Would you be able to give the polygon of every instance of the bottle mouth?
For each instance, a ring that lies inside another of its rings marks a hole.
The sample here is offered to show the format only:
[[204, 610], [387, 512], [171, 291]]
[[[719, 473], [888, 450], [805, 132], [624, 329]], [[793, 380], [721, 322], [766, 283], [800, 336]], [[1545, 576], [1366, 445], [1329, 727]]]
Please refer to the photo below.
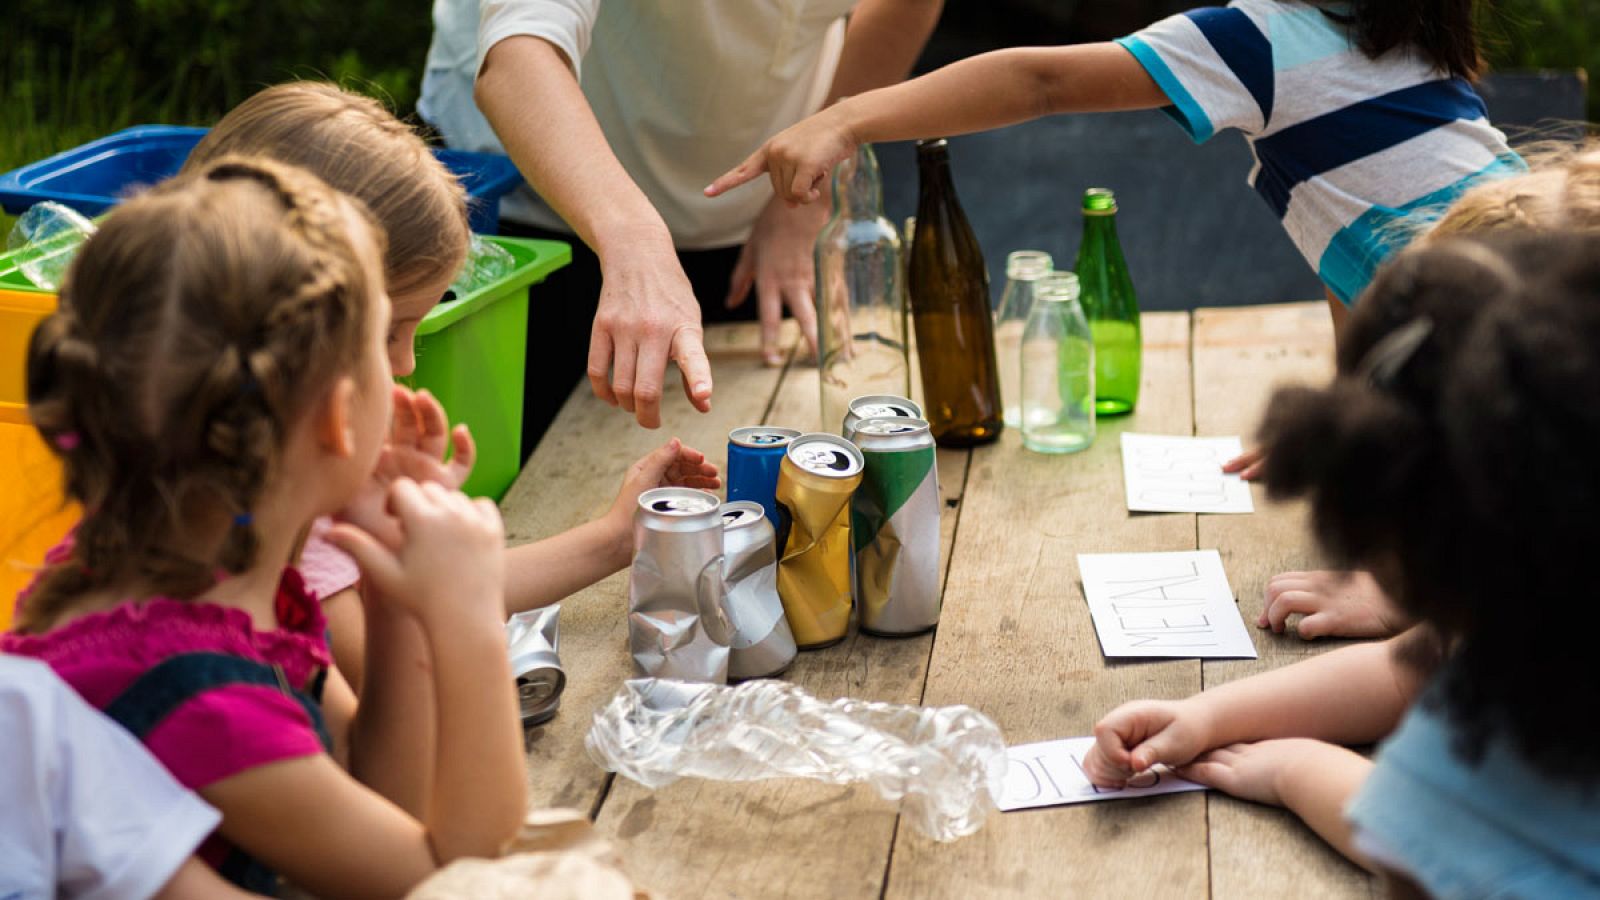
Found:
[[1117, 212], [1117, 203], [1113, 190], [1106, 188], [1091, 188], [1085, 191], [1082, 203], [1083, 213], [1088, 214], [1108, 215]]

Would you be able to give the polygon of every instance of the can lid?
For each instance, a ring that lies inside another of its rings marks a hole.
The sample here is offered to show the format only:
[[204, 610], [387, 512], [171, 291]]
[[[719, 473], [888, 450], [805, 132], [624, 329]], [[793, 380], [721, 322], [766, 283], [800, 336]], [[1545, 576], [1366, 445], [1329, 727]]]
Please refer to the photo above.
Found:
[[920, 418], [912, 417], [877, 417], [864, 420], [856, 426], [857, 435], [901, 435], [928, 431], [930, 427], [928, 422]]
[[799, 430], [788, 428], [765, 426], [747, 426], [734, 429], [729, 434], [730, 442], [739, 446], [755, 448], [785, 447], [795, 438], [802, 434]]
[[738, 500], [723, 503], [720, 510], [724, 528], [729, 530], [744, 527], [755, 524], [765, 517], [765, 511], [761, 505], [753, 501]]
[[707, 492], [689, 488], [669, 487], [649, 490], [641, 494], [638, 499], [638, 504], [641, 509], [656, 515], [675, 516], [698, 516], [717, 509], [720, 504], [716, 496]]
[[884, 417], [921, 418], [922, 410], [914, 401], [897, 395], [879, 394], [857, 396], [850, 403], [848, 411], [859, 419]]
[[820, 433], [812, 433], [796, 438], [790, 445], [786, 453], [787, 457], [802, 470], [828, 478], [842, 478], [853, 477], [862, 471], [864, 462], [860, 450], [853, 444], [835, 435]]

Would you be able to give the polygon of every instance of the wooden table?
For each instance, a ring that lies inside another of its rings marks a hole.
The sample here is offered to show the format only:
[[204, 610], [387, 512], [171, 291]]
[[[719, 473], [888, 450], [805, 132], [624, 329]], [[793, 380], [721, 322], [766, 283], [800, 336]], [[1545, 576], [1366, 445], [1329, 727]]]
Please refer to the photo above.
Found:
[[[1089, 734], [1095, 720], [1123, 700], [1177, 697], [1305, 657], [1326, 647], [1253, 629], [1267, 578], [1279, 571], [1315, 564], [1300, 505], [1272, 505], [1256, 490], [1257, 513], [1248, 516], [1130, 515], [1125, 509], [1117, 435], [1121, 432], [1250, 436], [1274, 384], [1325, 379], [1333, 367], [1327, 309], [1318, 303], [1144, 315], [1144, 381], [1138, 411], [1127, 419], [1102, 421], [1096, 445], [1075, 457], [1048, 457], [1026, 452], [1012, 429], [995, 445], [971, 451], [939, 450], [946, 573], [942, 622], [934, 634], [894, 641], [853, 635], [839, 646], [802, 655], [786, 676], [822, 698], [853, 696], [907, 704], [968, 704], [994, 718], [1011, 744]], [[561, 617], [561, 658], [570, 678], [558, 717], [529, 735], [528, 770], [533, 803], [584, 808], [620, 844], [632, 876], [666, 897], [981, 897], [1341, 897], [1374, 895], [1372, 881], [1325, 846], [1291, 815], [1212, 792], [994, 815], [976, 835], [937, 845], [899, 823], [895, 809], [865, 787], [844, 788], [791, 780], [732, 785], [688, 780], [654, 792], [605, 773], [587, 758], [582, 742], [593, 715], [630, 672], [626, 618], [627, 575], [623, 572], [566, 601]], [[673, 434], [722, 463], [730, 428], [761, 423], [817, 428], [818, 382], [815, 367], [796, 362], [780, 370], [761, 366], [754, 325], [714, 327], [706, 337], [717, 383], [713, 413], [700, 416], [677, 394], [668, 397], [661, 432], [645, 431], [579, 386], [502, 505], [513, 542], [529, 541], [577, 525], [608, 509], [626, 466]], [[1102, 657], [1078, 583], [1076, 553], [1218, 548], [1261, 657], [1257, 660], [1109, 663]]]

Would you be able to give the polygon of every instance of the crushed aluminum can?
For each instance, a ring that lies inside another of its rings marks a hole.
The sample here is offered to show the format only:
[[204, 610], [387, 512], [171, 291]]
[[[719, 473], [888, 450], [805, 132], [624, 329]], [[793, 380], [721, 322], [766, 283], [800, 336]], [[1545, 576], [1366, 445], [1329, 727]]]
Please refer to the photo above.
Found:
[[541, 724], [556, 716], [567, 678], [559, 660], [559, 621], [560, 603], [512, 615], [506, 626], [509, 654], [524, 728]]
[[629, 638], [635, 676], [725, 684], [728, 670], [730, 630], [724, 607], [723, 550], [723, 524], [716, 495], [688, 488], [659, 488], [641, 493], [635, 516], [635, 554], [630, 571]]
[[864, 475], [852, 499], [852, 533], [855, 548], [856, 598], [861, 631], [888, 636], [914, 635], [932, 629], [939, 621], [941, 601], [940, 566], [940, 524], [941, 502], [938, 488], [935, 443], [925, 419], [888, 417], [861, 420], [855, 437], [864, 457]]
[[730, 501], [722, 505], [721, 513], [724, 525], [724, 574], [726, 585], [725, 605], [732, 628], [728, 676], [730, 680], [772, 677], [786, 669], [796, 657], [797, 648], [777, 591], [777, 562], [774, 531], [760, 504], [750, 501]]
[[854, 442], [859, 423], [865, 419], [889, 417], [921, 419], [923, 414], [920, 406], [908, 398], [885, 394], [871, 394], [857, 397], [850, 401], [847, 411], [842, 423], [841, 434], [847, 440]]
[[778, 590], [799, 650], [820, 649], [845, 639], [852, 607], [850, 527], [850, 498], [862, 477], [862, 457], [858, 447], [832, 434], [805, 434], [791, 442], [782, 465], [776, 495], [782, 520], [777, 524], [779, 552]]

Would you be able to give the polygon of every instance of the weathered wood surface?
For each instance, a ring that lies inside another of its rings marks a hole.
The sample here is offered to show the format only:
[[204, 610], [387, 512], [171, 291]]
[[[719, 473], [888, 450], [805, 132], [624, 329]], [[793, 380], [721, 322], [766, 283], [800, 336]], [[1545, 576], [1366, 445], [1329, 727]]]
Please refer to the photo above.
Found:
[[[1249, 447], [1273, 389], [1281, 385], [1324, 383], [1333, 371], [1333, 336], [1325, 303], [1200, 310], [1194, 314], [1194, 386], [1196, 434], [1242, 436]], [[1374, 894], [1372, 879], [1330, 849], [1288, 812], [1236, 800], [1216, 792], [1207, 798], [1209, 808], [1212, 896], [1221, 900], [1285, 896], [1364, 897]], [[1305, 642], [1290, 632], [1280, 635], [1254, 627], [1264, 605], [1266, 581], [1279, 572], [1317, 568], [1304, 503], [1273, 504], [1259, 487], [1255, 489], [1255, 514], [1202, 516], [1198, 520], [1199, 548], [1218, 548], [1258, 651], [1258, 660], [1206, 661], [1202, 667], [1207, 688], [1238, 678], [1286, 665], [1336, 645], [1327, 641]]]
[[[1145, 315], [1145, 374], [1139, 411], [1125, 420], [1103, 420], [1097, 445], [1079, 456], [1047, 457], [1023, 451], [1017, 433], [976, 451], [939, 451], [945, 569], [944, 615], [936, 634], [894, 641], [854, 635], [836, 647], [804, 654], [785, 676], [821, 698], [852, 696], [901, 703], [968, 704], [996, 719], [1011, 744], [1088, 734], [1096, 718], [1122, 701], [1145, 697], [1178, 697], [1318, 651], [1295, 637], [1255, 633], [1260, 661], [1108, 663], [1102, 658], [1079, 584], [1076, 553], [1219, 548], [1251, 629], [1271, 573], [1314, 564], [1301, 508], [1269, 505], [1259, 490], [1255, 516], [1130, 515], [1125, 510], [1117, 436], [1122, 431], [1250, 435], [1273, 384], [1321, 380], [1332, 369], [1327, 314], [1321, 303]], [[571, 598], [563, 608], [561, 657], [570, 677], [560, 716], [531, 735], [528, 772], [535, 802], [590, 809], [601, 831], [617, 840], [633, 876], [662, 895], [676, 897], [1121, 897], [1366, 896], [1371, 883], [1287, 814], [1214, 795], [1185, 795], [996, 815], [976, 835], [945, 845], [924, 839], [871, 791], [792, 781], [725, 784], [686, 780], [654, 792], [601, 773], [582, 750], [591, 717], [628, 673], [625, 572]], [[780, 371], [760, 366], [754, 325], [711, 328], [707, 339], [718, 383], [714, 412], [698, 416], [680, 396], [668, 396], [661, 432], [647, 432], [579, 387], [503, 504], [513, 541], [556, 534], [606, 510], [625, 466], [673, 433], [721, 462], [728, 429], [757, 422], [815, 428], [818, 373], [801, 360]]]

